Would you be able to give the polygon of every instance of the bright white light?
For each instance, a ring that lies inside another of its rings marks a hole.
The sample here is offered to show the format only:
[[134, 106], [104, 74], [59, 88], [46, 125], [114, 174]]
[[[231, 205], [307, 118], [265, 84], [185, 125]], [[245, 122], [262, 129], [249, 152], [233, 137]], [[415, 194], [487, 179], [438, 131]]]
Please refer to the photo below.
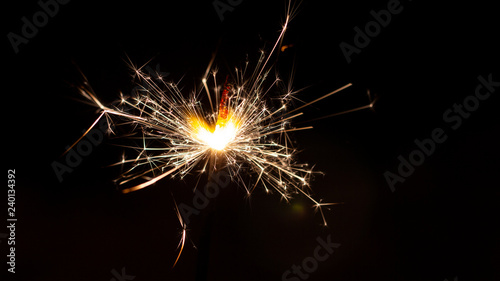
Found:
[[222, 150], [235, 138], [237, 130], [236, 126], [230, 119], [224, 126], [216, 125], [215, 129], [212, 133], [207, 127], [200, 127], [197, 134], [197, 138], [204, 143], [212, 148], [216, 150]]

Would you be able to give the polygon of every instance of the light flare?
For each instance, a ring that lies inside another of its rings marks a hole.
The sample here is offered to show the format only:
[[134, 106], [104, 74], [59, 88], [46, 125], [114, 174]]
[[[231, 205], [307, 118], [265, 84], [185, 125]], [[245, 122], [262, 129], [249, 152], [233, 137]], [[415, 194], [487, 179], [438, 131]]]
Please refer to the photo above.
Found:
[[220, 151], [224, 150], [231, 142], [235, 139], [238, 132], [237, 122], [231, 118], [228, 118], [228, 120], [221, 121], [220, 118], [214, 128], [202, 121], [198, 120], [194, 121], [194, 136], [199, 140], [213, 149]]

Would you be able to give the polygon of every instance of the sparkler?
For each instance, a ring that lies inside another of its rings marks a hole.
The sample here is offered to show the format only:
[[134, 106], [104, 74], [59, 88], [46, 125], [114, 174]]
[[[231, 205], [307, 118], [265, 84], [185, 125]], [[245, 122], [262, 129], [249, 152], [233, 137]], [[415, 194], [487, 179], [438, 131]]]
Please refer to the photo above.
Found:
[[[283, 48], [281, 44], [292, 15], [290, 8], [280, 33], [274, 45], [268, 54], [262, 50], [254, 68], [247, 61], [242, 69], [237, 68], [231, 80], [227, 75], [222, 87], [218, 83], [217, 69], [212, 68], [213, 57], [202, 79], [202, 86], [187, 97], [180, 89], [178, 83], [165, 81], [161, 76], [155, 81], [139, 67], [129, 63], [136, 76], [143, 84], [138, 94], [131, 97], [121, 95], [121, 99], [113, 106], [106, 106], [100, 102], [87, 81], [79, 89], [80, 93], [100, 108], [100, 115], [88, 131], [103, 117], [116, 120], [115, 126], [126, 125], [131, 127], [132, 131], [129, 137], [140, 139], [143, 145], [134, 148], [139, 152], [135, 158], [124, 159], [115, 165], [131, 164], [116, 182], [123, 187], [141, 179], [142, 182], [121, 190], [125, 193], [135, 191], [151, 185], [168, 176], [183, 178], [189, 174], [196, 173], [201, 174], [210, 170], [227, 169], [232, 180], [242, 186], [249, 196], [256, 187], [260, 185], [269, 193], [276, 192], [287, 202], [293, 195], [301, 194], [311, 200], [315, 209], [320, 212], [323, 224], [327, 224], [322, 208], [337, 203], [325, 203], [310, 196], [310, 180], [315, 172], [308, 164], [296, 162], [297, 150], [293, 148], [288, 132], [311, 129], [311, 126], [301, 127], [293, 127], [292, 120], [302, 114], [299, 110], [351, 86], [348, 84], [319, 98], [294, 109], [288, 110], [293, 96], [298, 92], [292, 90], [290, 86], [278, 96], [281, 105], [274, 109], [268, 105], [269, 95], [277, 90], [282, 82], [278, 76], [271, 79], [271, 71], [275, 68], [269, 65], [270, 58]], [[186, 237], [186, 226], [177, 210], [177, 214], [183, 229], [179, 254], [174, 264], [178, 262]], [[210, 111], [206, 112], [201, 101], [204, 92], [208, 96]], [[247, 181], [247, 175], [253, 175], [253, 180]]]

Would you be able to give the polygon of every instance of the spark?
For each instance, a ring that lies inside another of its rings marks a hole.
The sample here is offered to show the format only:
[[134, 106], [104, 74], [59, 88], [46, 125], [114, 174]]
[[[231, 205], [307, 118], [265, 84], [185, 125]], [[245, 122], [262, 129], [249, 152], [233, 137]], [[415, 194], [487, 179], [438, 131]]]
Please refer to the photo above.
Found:
[[[248, 69], [250, 64], [246, 62], [244, 67], [237, 68], [230, 81], [227, 75], [222, 87], [218, 84], [217, 77], [218, 70], [213, 66], [215, 54], [210, 61], [201, 82], [201, 88], [187, 96], [178, 83], [159, 79], [154, 79], [130, 62], [129, 65], [142, 86], [141, 90], [134, 96], [127, 97], [120, 94], [120, 99], [112, 106], [107, 106], [101, 103], [87, 81], [79, 89], [80, 93], [100, 109], [100, 115], [85, 134], [104, 116], [117, 125], [128, 126], [131, 131], [128, 135], [141, 140], [141, 144], [133, 148], [138, 152], [135, 157], [127, 159], [124, 155], [116, 165], [125, 165], [129, 166], [117, 180], [118, 185], [123, 186], [122, 192], [127, 193], [145, 188], [169, 176], [182, 178], [189, 174], [203, 174], [208, 169], [227, 169], [232, 180], [245, 188], [249, 195], [261, 185], [267, 193], [277, 192], [285, 201], [289, 201], [295, 194], [301, 194], [311, 200], [313, 207], [321, 214], [323, 225], [327, 225], [322, 208], [338, 203], [322, 203], [312, 197], [310, 190], [310, 180], [316, 172], [305, 163], [299, 163], [288, 133], [312, 128], [312, 126], [296, 127], [291, 125], [295, 118], [302, 115], [298, 110], [324, 99], [351, 86], [349, 83], [312, 101], [295, 108], [290, 104], [295, 93], [290, 87], [279, 87], [282, 82], [277, 75], [273, 80], [269, 75], [274, 68], [269, 62], [274, 55], [292, 45], [282, 45], [284, 35], [292, 16], [291, 12], [287, 16], [277, 39], [269, 53], [262, 51], [253, 70]], [[173, 266], [178, 262], [186, 240], [186, 226], [174, 201], [177, 215], [182, 228], [182, 236], [179, 246], [179, 253]], [[279, 106], [276, 110], [269, 95], [281, 90]], [[202, 101], [203, 91], [207, 94], [210, 109], [207, 113]], [[287, 88], [284, 94], [282, 88]]]
[[187, 225], [184, 221], [178, 207], [176, 202], [174, 198], [174, 202], [176, 214], [180, 224], [182, 228], [181, 239], [180, 239], [178, 247], [179, 251], [178, 255], [172, 267], [173, 269], [177, 263], [182, 253], [186, 241]]

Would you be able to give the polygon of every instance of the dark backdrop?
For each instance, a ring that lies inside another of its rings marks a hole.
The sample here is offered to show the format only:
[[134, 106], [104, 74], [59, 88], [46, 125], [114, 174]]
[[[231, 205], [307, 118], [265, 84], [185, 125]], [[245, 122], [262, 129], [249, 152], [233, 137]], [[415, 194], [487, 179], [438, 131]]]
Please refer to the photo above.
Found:
[[[4, 150], [7, 169], [16, 169], [16, 275], [7, 273], [7, 264], [2, 262], [2, 275], [18, 280], [120, 280], [112, 272], [124, 273], [132, 280], [214, 280], [281, 280], [284, 272], [313, 254], [319, 236], [341, 245], [307, 277], [314, 280], [500, 280], [498, 215], [499, 127], [497, 90], [454, 131], [443, 118], [443, 112], [475, 93], [479, 75], [500, 82], [497, 8], [481, 2], [440, 4], [420, 1], [401, 1], [402, 10], [348, 63], [339, 46], [342, 41], [354, 45], [355, 27], [364, 28], [373, 18], [369, 11], [387, 9], [388, 1], [304, 1], [289, 27], [283, 43], [292, 46], [281, 54], [278, 68], [285, 78], [295, 66], [295, 89], [311, 86], [297, 96], [307, 102], [351, 82], [354, 86], [304, 110], [305, 115], [296, 120], [315, 129], [291, 134], [301, 152], [297, 160], [315, 165], [315, 169], [325, 173], [311, 182], [314, 196], [328, 202], [342, 202], [324, 213], [329, 227], [321, 226], [321, 217], [300, 195], [288, 205], [277, 194], [267, 195], [258, 188], [249, 200], [241, 187], [231, 183], [189, 226], [189, 240], [177, 266], [172, 269], [181, 228], [175, 215], [172, 193], [178, 202], [191, 203], [195, 176], [180, 180], [165, 179], [146, 189], [123, 196], [113, 183], [121, 169], [105, 166], [120, 160], [123, 150], [109, 137], [59, 182], [50, 164], [61, 160], [60, 156], [98, 116], [95, 108], [84, 104], [72, 86], [81, 82], [79, 67], [103, 102], [110, 103], [135, 86], [125, 62], [126, 55], [138, 66], [147, 62], [181, 83], [186, 93], [198, 85], [214, 50], [218, 50], [217, 67], [225, 74], [248, 58], [254, 61], [260, 48], [268, 49], [277, 37], [285, 14], [285, 1], [244, 1], [225, 14], [222, 22], [210, 1], [142, 1], [110, 3], [74, 0], [59, 7], [59, 11], [15, 54], [6, 34], [21, 33], [23, 15], [30, 19], [40, 8], [36, 1], [4, 2], [3, 81]], [[397, 183], [393, 193], [383, 175], [387, 171], [397, 173], [400, 155], [406, 158], [416, 147], [413, 140], [430, 138], [434, 128], [443, 128], [448, 137], [403, 183]], [[367, 89], [377, 100], [372, 109], [314, 121], [309, 120], [368, 104]], [[7, 239], [1, 239], [2, 260], [7, 256]]]

